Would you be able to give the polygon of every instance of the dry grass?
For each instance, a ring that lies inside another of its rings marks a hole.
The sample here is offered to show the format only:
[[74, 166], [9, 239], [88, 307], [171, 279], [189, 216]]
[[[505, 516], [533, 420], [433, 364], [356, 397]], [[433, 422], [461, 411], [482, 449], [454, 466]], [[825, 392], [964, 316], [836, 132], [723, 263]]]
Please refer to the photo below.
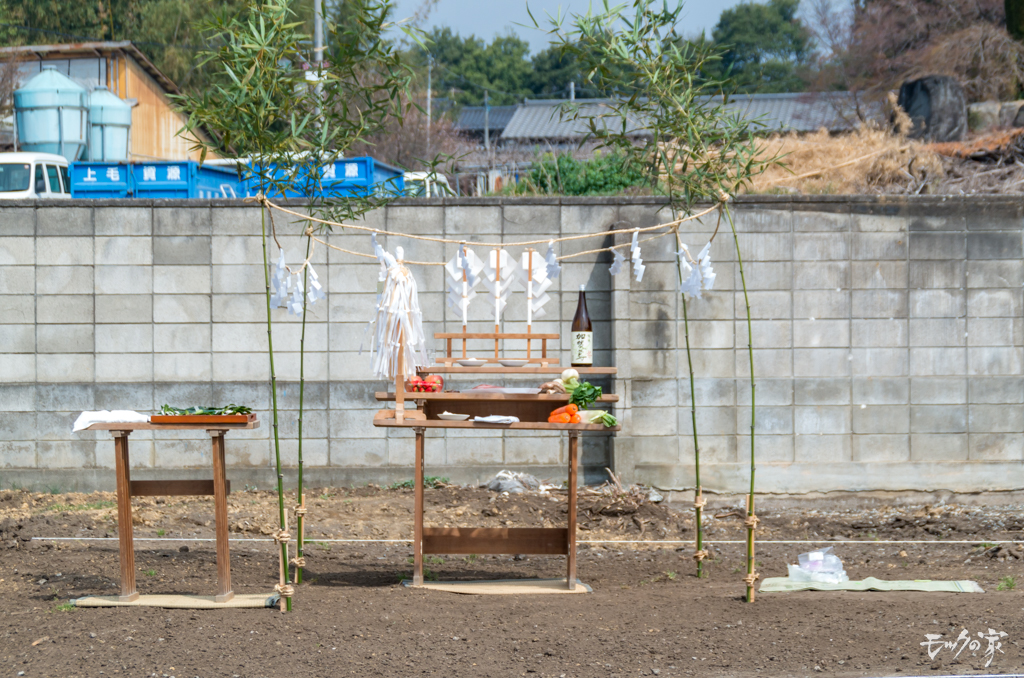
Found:
[[865, 126], [852, 133], [832, 137], [825, 129], [810, 135], [775, 135], [759, 142], [761, 158], [780, 156], [783, 166], [775, 165], [755, 178], [747, 192], [760, 193], [847, 194], [894, 193], [930, 193], [939, 184], [945, 175], [943, 164], [938, 154], [925, 144], [910, 140], [898, 133], [887, 130], [872, 129]]

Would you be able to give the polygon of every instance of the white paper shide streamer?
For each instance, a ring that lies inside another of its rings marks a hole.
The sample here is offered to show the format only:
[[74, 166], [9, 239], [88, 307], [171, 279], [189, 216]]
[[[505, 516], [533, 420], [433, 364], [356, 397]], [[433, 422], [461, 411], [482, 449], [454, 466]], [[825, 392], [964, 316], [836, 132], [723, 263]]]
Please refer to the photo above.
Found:
[[483, 262], [469, 249], [461, 244], [455, 257], [446, 264], [445, 268], [451, 280], [448, 287], [447, 305], [455, 310], [462, 322], [464, 329], [468, 321], [468, 305], [477, 294], [473, 289], [480, 281], [480, 273], [484, 266]]
[[500, 322], [501, 315], [507, 304], [507, 298], [512, 284], [516, 282], [518, 265], [505, 249], [494, 249], [490, 251], [487, 263], [483, 268], [484, 276], [482, 282], [489, 291], [493, 301], [491, 308], [496, 327]]
[[272, 292], [270, 300], [271, 308], [285, 307], [289, 314], [301, 316], [303, 311], [303, 294], [310, 306], [327, 297], [312, 265], [307, 263], [309, 282], [308, 294], [304, 288], [302, 272], [292, 273], [287, 267], [283, 251], [281, 251], [271, 280]]
[[548, 276], [548, 262], [537, 251], [528, 250], [522, 254], [520, 264], [516, 272], [527, 293], [527, 323], [528, 329], [532, 324], [533, 319], [542, 317], [547, 313], [543, 306], [551, 299], [546, 292], [553, 282]]
[[[422, 324], [422, 313], [419, 305], [417, 285], [411, 272], [403, 263], [404, 251], [398, 246], [395, 257], [381, 249], [382, 265], [385, 269], [384, 290], [379, 296], [375, 321], [374, 343], [371, 357], [374, 374], [382, 379], [393, 380], [398, 370], [400, 351], [403, 351], [403, 377], [410, 377], [416, 374], [416, 367], [427, 364], [426, 342]], [[374, 240], [375, 249], [379, 247]]]
[[680, 284], [680, 292], [700, 299], [702, 295], [702, 290], [710, 291], [713, 287], [716, 275], [711, 265], [710, 252], [710, 241], [701, 251], [695, 261], [696, 265], [691, 264], [692, 257], [686, 245], [681, 243], [681, 248], [677, 253], [679, 261], [682, 280]]
[[639, 230], [635, 230], [632, 237], [631, 248], [631, 261], [633, 269], [637, 282], [641, 282], [646, 268], [641, 257], [641, 249], [638, 243]]

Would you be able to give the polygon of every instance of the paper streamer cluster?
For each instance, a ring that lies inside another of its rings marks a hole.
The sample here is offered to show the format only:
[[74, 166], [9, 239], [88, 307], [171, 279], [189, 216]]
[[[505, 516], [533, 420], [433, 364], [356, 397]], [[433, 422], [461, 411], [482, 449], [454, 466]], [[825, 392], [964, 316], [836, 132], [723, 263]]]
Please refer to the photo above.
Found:
[[383, 291], [378, 295], [375, 318], [372, 322], [375, 326], [371, 351], [372, 368], [375, 375], [383, 379], [393, 380], [399, 372], [399, 356], [402, 352], [402, 377], [410, 377], [416, 374], [416, 367], [427, 364], [426, 341], [422, 324], [422, 313], [419, 305], [417, 285], [411, 272], [402, 262], [404, 254], [401, 247], [397, 248], [394, 256], [384, 250], [373, 237], [373, 244], [381, 265], [379, 280], [385, 283]]
[[551, 298], [546, 292], [560, 272], [561, 268], [557, 261], [552, 242], [546, 255], [530, 250], [522, 253], [521, 258], [518, 262], [505, 249], [493, 249], [488, 252], [486, 261], [482, 260], [470, 249], [464, 245], [460, 245], [455, 257], [446, 263], [445, 268], [450, 279], [448, 287], [447, 302], [465, 326], [468, 321], [468, 304], [478, 296], [474, 288], [481, 282], [488, 291], [490, 313], [498, 325], [507, 305], [509, 295], [516, 283], [521, 284], [527, 295], [527, 324], [546, 314], [544, 306]]
[[304, 292], [308, 304], [312, 305], [327, 296], [311, 263], [306, 265], [309, 279], [309, 289], [307, 293], [304, 289], [304, 283], [300, 273], [293, 274], [289, 271], [285, 261], [284, 252], [281, 251], [271, 281], [273, 293], [270, 299], [271, 308], [286, 307], [289, 314], [301, 316], [303, 312], [303, 298]]

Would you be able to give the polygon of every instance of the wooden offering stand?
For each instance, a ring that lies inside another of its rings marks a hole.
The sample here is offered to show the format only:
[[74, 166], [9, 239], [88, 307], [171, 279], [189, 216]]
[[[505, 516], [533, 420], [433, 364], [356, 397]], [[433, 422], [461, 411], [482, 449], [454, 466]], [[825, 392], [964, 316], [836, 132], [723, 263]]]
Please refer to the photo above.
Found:
[[[569, 394], [509, 394], [484, 391], [415, 393], [410, 396], [417, 406], [417, 410], [404, 410], [404, 379], [401, 368], [395, 380], [395, 393], [379, 392], [374, 395], [379, 402], [396, 401], [396, 410], [384, 409], [375, 414], [373, 426], [414, 428], [415, 437], [414, 510], [414, 562], [413, 585], [423, 585], [423, 554], [516, 554], [565, 555], [567, 559], [567, 589], [574, 590], [576, 583], [576, 513], [579, 437], [581, 432], [612, 432], [620, 430], [620, 426], [608, 427], [601, 424], [562, 424], [546, 422], [550, 411], [568, 403]], [[450, 528], [424, 527], [424, 450], [426, 429], [466, 429], [567, 431], [569, 438], [568, 471], [568, 525], [563, 528]], [[439, 334], [434, 337], [448, 340], [448, 356], [437, 365], [417, 369], [420, 374], [442, 373], [455, 374], [558, 375], [564, 368], [546, 362], [540, 366], [509, 367], [499, 366], [464, 367], [451, 364], [451, 338], [471, 339], [534, 338], [557, 339], [559, 335], [531, 335], [488, 333], [474, 334]], [[505, 415], [518, 417], [519, 423], [497, 424], [472, 421], [474, 416]], [[615, 368], [575, 368], [582, 375], [615, 375]], [[465, 421], [442, 420], [437, 416], [447, 410], [471, 416]], [[598, 402], [605, 403], [618, 402], [618, 395], [603, 395]], [[547, 360], [545, 345], [542, 356]]]
[[[231, 581], [228, 533], [227, 496], [230, 492], [230, 484], [226, 477], [224, 436], [230, 430], [259, 428], [259, 422], [254, 415], [211, 415], [153, 416], [150, 423], [94, 423], [86, 430], [109, 430], [114, 438], [121, 584], [119, 598], [123, 603], [139, 599], [136, 587], [131, 497], [136, 496], [214, 496], [216, 548], [218, 580], [215, 602], [228, 602], [234, 597]], [[212, 456], [213, 480], [175, 480], [131, 481], [128, 435], [139, 430], [206, 430], [212, 440]]]

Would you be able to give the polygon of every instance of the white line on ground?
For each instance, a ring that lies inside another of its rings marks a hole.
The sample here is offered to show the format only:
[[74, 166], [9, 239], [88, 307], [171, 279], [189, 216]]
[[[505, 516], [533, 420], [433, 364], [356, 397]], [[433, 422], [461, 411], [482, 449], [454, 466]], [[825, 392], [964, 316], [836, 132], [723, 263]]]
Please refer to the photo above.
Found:
[[[1014, 540], [976, 539], [972, 540], [891, 540], [869, 541], [848, 540], [844, 541], [820, 540], [757, 540], [757, 544], [862, 544], [866, 545], [909, 544], [945, 545], [956, 544], [998, 544], [1014, 542]], [[578, 544], [692, 544], [695, 540], [577, 540]], [[412, 543], [413, 539], [306, 539], [304, 543]], [[118, 537], [32, 537], [32, 541], [118, 541]], [[155, 538], [135, 537], [133, 541], [186, 541], [215, 542], [215, 538], [187, 538], [159, 537]], [[704, 544], [746, 544], [746, 540], [705, 540]], [[274, 542], [272, 538], [255, 538], [251, 539], [233, 538], [228, 542]], [[944, 678], [940, 676], [930, 678]]]

